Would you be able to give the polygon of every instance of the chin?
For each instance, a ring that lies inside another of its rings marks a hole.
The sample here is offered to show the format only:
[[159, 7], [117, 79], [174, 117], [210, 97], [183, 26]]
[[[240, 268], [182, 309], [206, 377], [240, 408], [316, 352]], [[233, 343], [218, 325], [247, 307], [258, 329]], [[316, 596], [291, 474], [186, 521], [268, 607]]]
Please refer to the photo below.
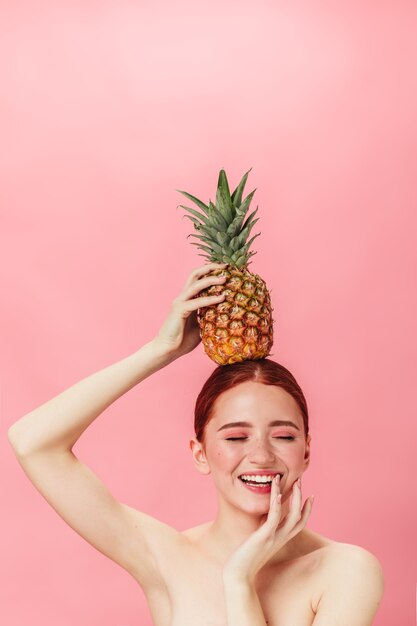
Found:
[[269, 510], [269, 506], [270, 504], [269, 499], [265, 498], [264, 502], [260, 500], [257, 502], [246, 502], [243, 506], [240, 501], [240, 508], [247, 513], [256, 515], [260, 515], [267, 514]]

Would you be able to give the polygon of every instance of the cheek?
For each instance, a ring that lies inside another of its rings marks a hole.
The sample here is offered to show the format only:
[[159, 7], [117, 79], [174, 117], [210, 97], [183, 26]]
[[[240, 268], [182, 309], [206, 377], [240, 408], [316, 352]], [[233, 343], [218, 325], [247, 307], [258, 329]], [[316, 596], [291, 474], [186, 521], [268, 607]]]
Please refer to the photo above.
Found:
[[211, 449], [209, 455], [209, 462], [211, 457], [211, 459], [217, 469], [222, 470], [227, 470], [232, 469], [238, 464], [242, 457], [242, 453], [237, 450], [234, 446], [230, 445], [226, 446], [222, 445], [214, 445]]
[[304, 445], [300, 444], [300, 445], [289, 446], [286, 449], [282, 450], [281, 457], [287, 465], [291, 468], [297, 469], [303, 466], [304, 461], [305, 449]]
[[298, 466], [303, 463], [305, 448], [304, 442], [300, 439], [296, 439], [294, 442], [274, 441], [273, 447], [274, 453], [277, 460], [282, 462], [290, 468]]

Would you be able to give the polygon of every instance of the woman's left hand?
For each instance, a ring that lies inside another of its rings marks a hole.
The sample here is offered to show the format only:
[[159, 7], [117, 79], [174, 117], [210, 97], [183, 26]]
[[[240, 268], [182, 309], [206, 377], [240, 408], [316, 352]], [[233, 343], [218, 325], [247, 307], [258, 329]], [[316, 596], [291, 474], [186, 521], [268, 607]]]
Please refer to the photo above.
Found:
[[288, 514], [280, 525], [282, 509], [279, 485], [274, 478], [271, 488], [270, 506], [266, 521], [246, 540], [239, 547], [229, 558], [223, 568], [223, 580], [241, 581], [253, 584], [257, 573], [284, 545], [305, 527], [312, 508], [312, 498], [308, 498], [302, 507], [301, 485], [297, 480], [293, 485], [291, 502]]

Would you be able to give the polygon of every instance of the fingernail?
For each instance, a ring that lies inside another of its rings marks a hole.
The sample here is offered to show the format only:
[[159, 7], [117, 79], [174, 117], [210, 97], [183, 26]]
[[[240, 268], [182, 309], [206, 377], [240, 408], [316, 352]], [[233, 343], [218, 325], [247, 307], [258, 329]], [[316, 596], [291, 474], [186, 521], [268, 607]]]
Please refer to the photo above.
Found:
[[298, 487], [301, 487], [301, 479], [299, 478], [298, 477], [297, 482]]
[[315, 497], [316, 496], [312, 495], [311, 494], [310, 499], [311, 505], [313, 502]]

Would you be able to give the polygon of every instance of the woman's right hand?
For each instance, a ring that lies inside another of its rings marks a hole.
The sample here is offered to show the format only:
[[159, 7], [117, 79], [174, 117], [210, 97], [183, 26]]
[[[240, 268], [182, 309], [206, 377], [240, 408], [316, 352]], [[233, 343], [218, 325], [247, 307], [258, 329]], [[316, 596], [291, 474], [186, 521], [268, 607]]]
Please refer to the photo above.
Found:
[[176, 358], [193, 350], [201, 342], [199, 325], [197, 319], [197, 309], [219, 303], [224, 299], [224, 295], [219, 295], [204, 297], [195, 297], [200, 291], [213, 285], [220, 285], [225, 283], [226, 277], [207, 275], [214, 270], [226, 268], [228, 264], [208, 263], [193, 270], [189, 276], [180, 294], [173, 300], [170, 312], [156, 336], [155, 341]]

